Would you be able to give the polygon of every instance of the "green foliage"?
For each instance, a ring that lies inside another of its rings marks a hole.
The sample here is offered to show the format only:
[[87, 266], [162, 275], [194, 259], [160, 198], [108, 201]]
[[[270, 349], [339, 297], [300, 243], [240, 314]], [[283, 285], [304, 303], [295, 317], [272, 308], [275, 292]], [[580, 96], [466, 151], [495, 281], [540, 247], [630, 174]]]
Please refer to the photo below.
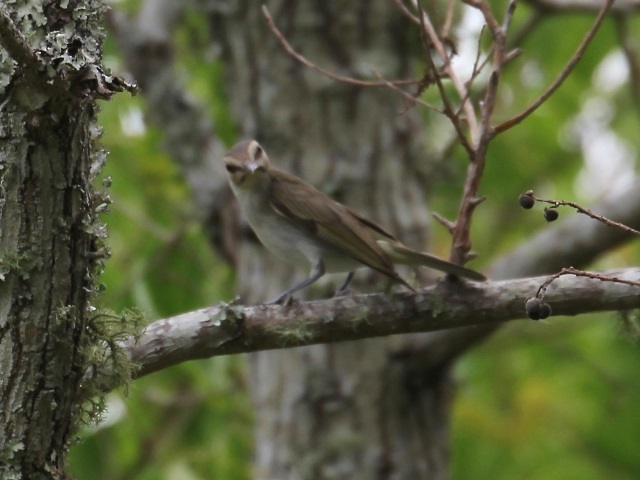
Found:
[[[99, 182], [110, 177], [108, 193], [113, 201], [102, 220], [108, 225], [111, 256], [100, 279], [106, 290], [100, 295], [98, 307], [107, 306], [117, 312], [139, 307], [149, 321], [212, 304], [233, 297], [234, 274], [214, 254], [191, 211], [189, 193], [173, 163], [161, 150], [161, 138], [154, 129], [138, 133], [136, 120], [144, 107], [140, 99], [121, 95], [103, 106], [100, 119], [105, 131], [102, 143], [111, 154]], [[86, 427], [70, 454], [71, 469], [79, 479], [162, 479], [211, 478], [212, 472], [224, 479], [247, 479], [250, 469], [251, 439], [251, 410], [245, 390], [243, 358], [229, 357], [184, 364], [133, 382], [124, 391], [110, 394], [104, 406], [97, 395], [83, 408], [91, 410], [87, 420], [103, 414], [103, 422], [97, 426]], [[125, 384], [129, 369], [117, 369], [123, 377], [109, 380], [109, 385]], [[139, 322], [129, 322], [125, 328], [115, 329], [124, 334], [140, 328]], [[94, 355], [104, 366], [109, 349], [105, 347]], [[106, 328], [102, 313], [91, 325]], [[121, 317], [108, 315], [111, 320]]]
[[187, 363], [136, 381], [130, 388], [128, 396], [113, 394], [108, 399], [109, 413], [106, 418], [106, 426], [85, 432], [83, 442], [72, 450], [72, 467], [78, 478], [105, 479], [173, 479], [192, 478], [209, 479], [215, 471], [216, 478], [239, 479], [248, 478], [250, 447], [250, 413], [249, 402], [244, 393], [244, 377], [242, 365], [236, 357], [223, 358]]
[[634, 479], [640, 471], [640, 462], [636, 454], [636, 439], [640, 424], [637, 409], [640, 389], [634, 379], [640, 359], [640, 349], [622, 336], [614, 315], [607, 313], [608, 320], [599, 315], [592, 315], [570, 320], [551, 319], [547, 325], [533, 322], [520, 324], [504, 330], [483, 346], [464, 358], [458, 366], [460, 389], [455, 406], [454, 421], [454, 479], [506, 479], [526, 477], [552, 479], [599, 479], [603, 478]]

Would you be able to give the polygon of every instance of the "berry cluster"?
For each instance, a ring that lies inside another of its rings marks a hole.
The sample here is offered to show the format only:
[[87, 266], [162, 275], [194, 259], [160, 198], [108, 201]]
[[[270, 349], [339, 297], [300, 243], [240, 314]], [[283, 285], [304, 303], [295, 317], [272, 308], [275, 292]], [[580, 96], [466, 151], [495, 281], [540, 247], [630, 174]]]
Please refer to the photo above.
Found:
[[[519, 196], [519, 203], [522, 208], [527, 209], [532, 209], [536, 201], [536, 200], [533, 194], [533, 191], [529, 190]], [[558, 219], [559, 215], [557, 210], [557, 206], [553, 206], [544, 208], [544, 216], [547, 222], [552, 222]]]

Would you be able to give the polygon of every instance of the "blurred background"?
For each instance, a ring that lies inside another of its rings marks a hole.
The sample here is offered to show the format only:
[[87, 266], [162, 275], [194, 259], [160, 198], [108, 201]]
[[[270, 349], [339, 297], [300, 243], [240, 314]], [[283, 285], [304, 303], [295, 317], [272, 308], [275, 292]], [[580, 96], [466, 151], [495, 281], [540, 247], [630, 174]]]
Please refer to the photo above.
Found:
[[[455, 369], [457, 395], [453, 408], [452, 479], [640, 479], [637, 439], [640, 429], [640, 384], [637, 380], [640, 361], [635, 314], [606, 313], [569, 318], [553, 317], [546, 322], [515, 321], [461, 359]], [[526, 122], [498, 138], [492, 145], [480, 192], [489, 198], [475, 213], [473, 249], [481, 254], [473, 267], [481, 269], [547, 225], [539, 207], [525, 212], [517, 203], [518, 194], [533, 188], [537, 196], [575, 201], [588, 206], [627, 185], [636, 174], [640, 121], [639, 82], [624, 43], [634, 52], [640, 45], [640, 21], [631, 14], [622, 21], [608, 20], [565, 85]], [[110, 155], [102, 176], [112, 178], [110, 211], [105, 215], [112, 257], [101, 280], [106, 287], [101, 304], [116, 311], [139, 308], [150, 321], [234, 298], [235, 272], [211, 248], [194, 211], [190, 191], [164, 147], [162, 133], [147, 121], [145, 97], [121, 94], [101, 106], [102, 143]], [[234, 356], [189, 362], [132, 382], [126, 390], [109, 394], [108, 409], [101, 424], [84, 430], [71, 454], [72, 470], [77, 479], [115, 480], [190, 479], [250, 479], [252, 472], [252, 405], [247, 393], [246, 357]], [[592, 24], [594, 13], [570, 11], [549, 15], [530, 32], [521, 46], [525, 53], [505, 71], [496, 118], [503, 120], [529, 103], [558, 74]], [[183, 17], [174, 32], [175, 63], [191, 95], [205, 107], [227, 147], [239, 140], [222, 91], [222, 62], [208, 41], [208, 25], [195, 7]], [[433, 189], [429, 198], [431, 210], [455, 219], [467, 161], [459, 147], [444, 162], [429, 167]], [[473, 63], [481, 21], [472, 9], [464, 9], [458, 21], [456, 67], [464, 71]], [[600, 258], [592, 269], [638, 265], [640, 248], [635, 241]], [[121, 52], [111, 35], [105, 47], [107, 65], [115, 72], [126, 71]], [[450, 244], [447, 231], [434, 225], [430, 250], [446, 258]], [[423, 113], [431, 135], [444, 127], [445, 120], [427, 109]], [[125, 0], [113, 4], [113, 10], [135, 13], [142, 2]], [[526, 1], [518, 6], [515, 25], [535, 9]], [[559, 221], [576, 213], [562, 208]], [[424, 99], [433, 100], [435, 92], [428, 91]]]

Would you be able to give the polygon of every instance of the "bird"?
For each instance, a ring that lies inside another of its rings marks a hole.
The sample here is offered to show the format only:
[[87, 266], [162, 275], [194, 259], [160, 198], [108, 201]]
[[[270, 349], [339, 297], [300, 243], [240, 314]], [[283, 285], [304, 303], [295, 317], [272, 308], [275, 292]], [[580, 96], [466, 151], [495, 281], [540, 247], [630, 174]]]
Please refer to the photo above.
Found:
[[291, 298], [292, 294], [314, 283], [326, 273], [347, 272], [347, 277], [335, 294], [345, 293], [356, 269], [366, 266], [378, 271], [415, 292], [417, 291], [396, 272], [393, 264], [420, 265], [476, 281], [485, 281], [486, 277], [480, 273], [429, 254], [414, 250], [404, 245], [382, 227], [350, 208], [336, 201], [299, 177], [271, 165], [265, 149], [255, 140], [244, 140], [234, 146], [224, 155], [223, 160], [230, 186], [249, 224], [262, 244], [277, 257], [297, 265], [309, 265], [310, 272], [307, 278], [288, 289], [268, 304], [280, 304]]

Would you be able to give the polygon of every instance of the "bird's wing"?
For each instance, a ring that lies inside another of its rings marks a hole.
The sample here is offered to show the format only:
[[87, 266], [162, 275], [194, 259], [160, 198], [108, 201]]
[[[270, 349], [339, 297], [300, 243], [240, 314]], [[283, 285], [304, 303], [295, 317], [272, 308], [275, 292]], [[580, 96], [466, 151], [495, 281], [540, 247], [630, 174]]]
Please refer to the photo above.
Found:
[[[372, 232], [368, 230], [368, 221], [363, 221], [362, 217], [343, 205], [338, 203], [312, 186], [282, 170], [272, 169], [272, 180], [269, 197], [272, 208], [279, 214], [287, 218], [312, 234], [361, 263], [379, 271], [411, 288], [395, 271], [390, 258], [378, 244]], [[375, 226], [374, 229], [384, 236], [391, 236], [379, 227]]]
[[365, 228], [370, 230], [376, 240], [380, 237], [380, 236], [392, 241], [397, 242], [397, 239], [390, 233], [378, 224], [362, 216], [362, 215], [346, 206], [342, 206]]

